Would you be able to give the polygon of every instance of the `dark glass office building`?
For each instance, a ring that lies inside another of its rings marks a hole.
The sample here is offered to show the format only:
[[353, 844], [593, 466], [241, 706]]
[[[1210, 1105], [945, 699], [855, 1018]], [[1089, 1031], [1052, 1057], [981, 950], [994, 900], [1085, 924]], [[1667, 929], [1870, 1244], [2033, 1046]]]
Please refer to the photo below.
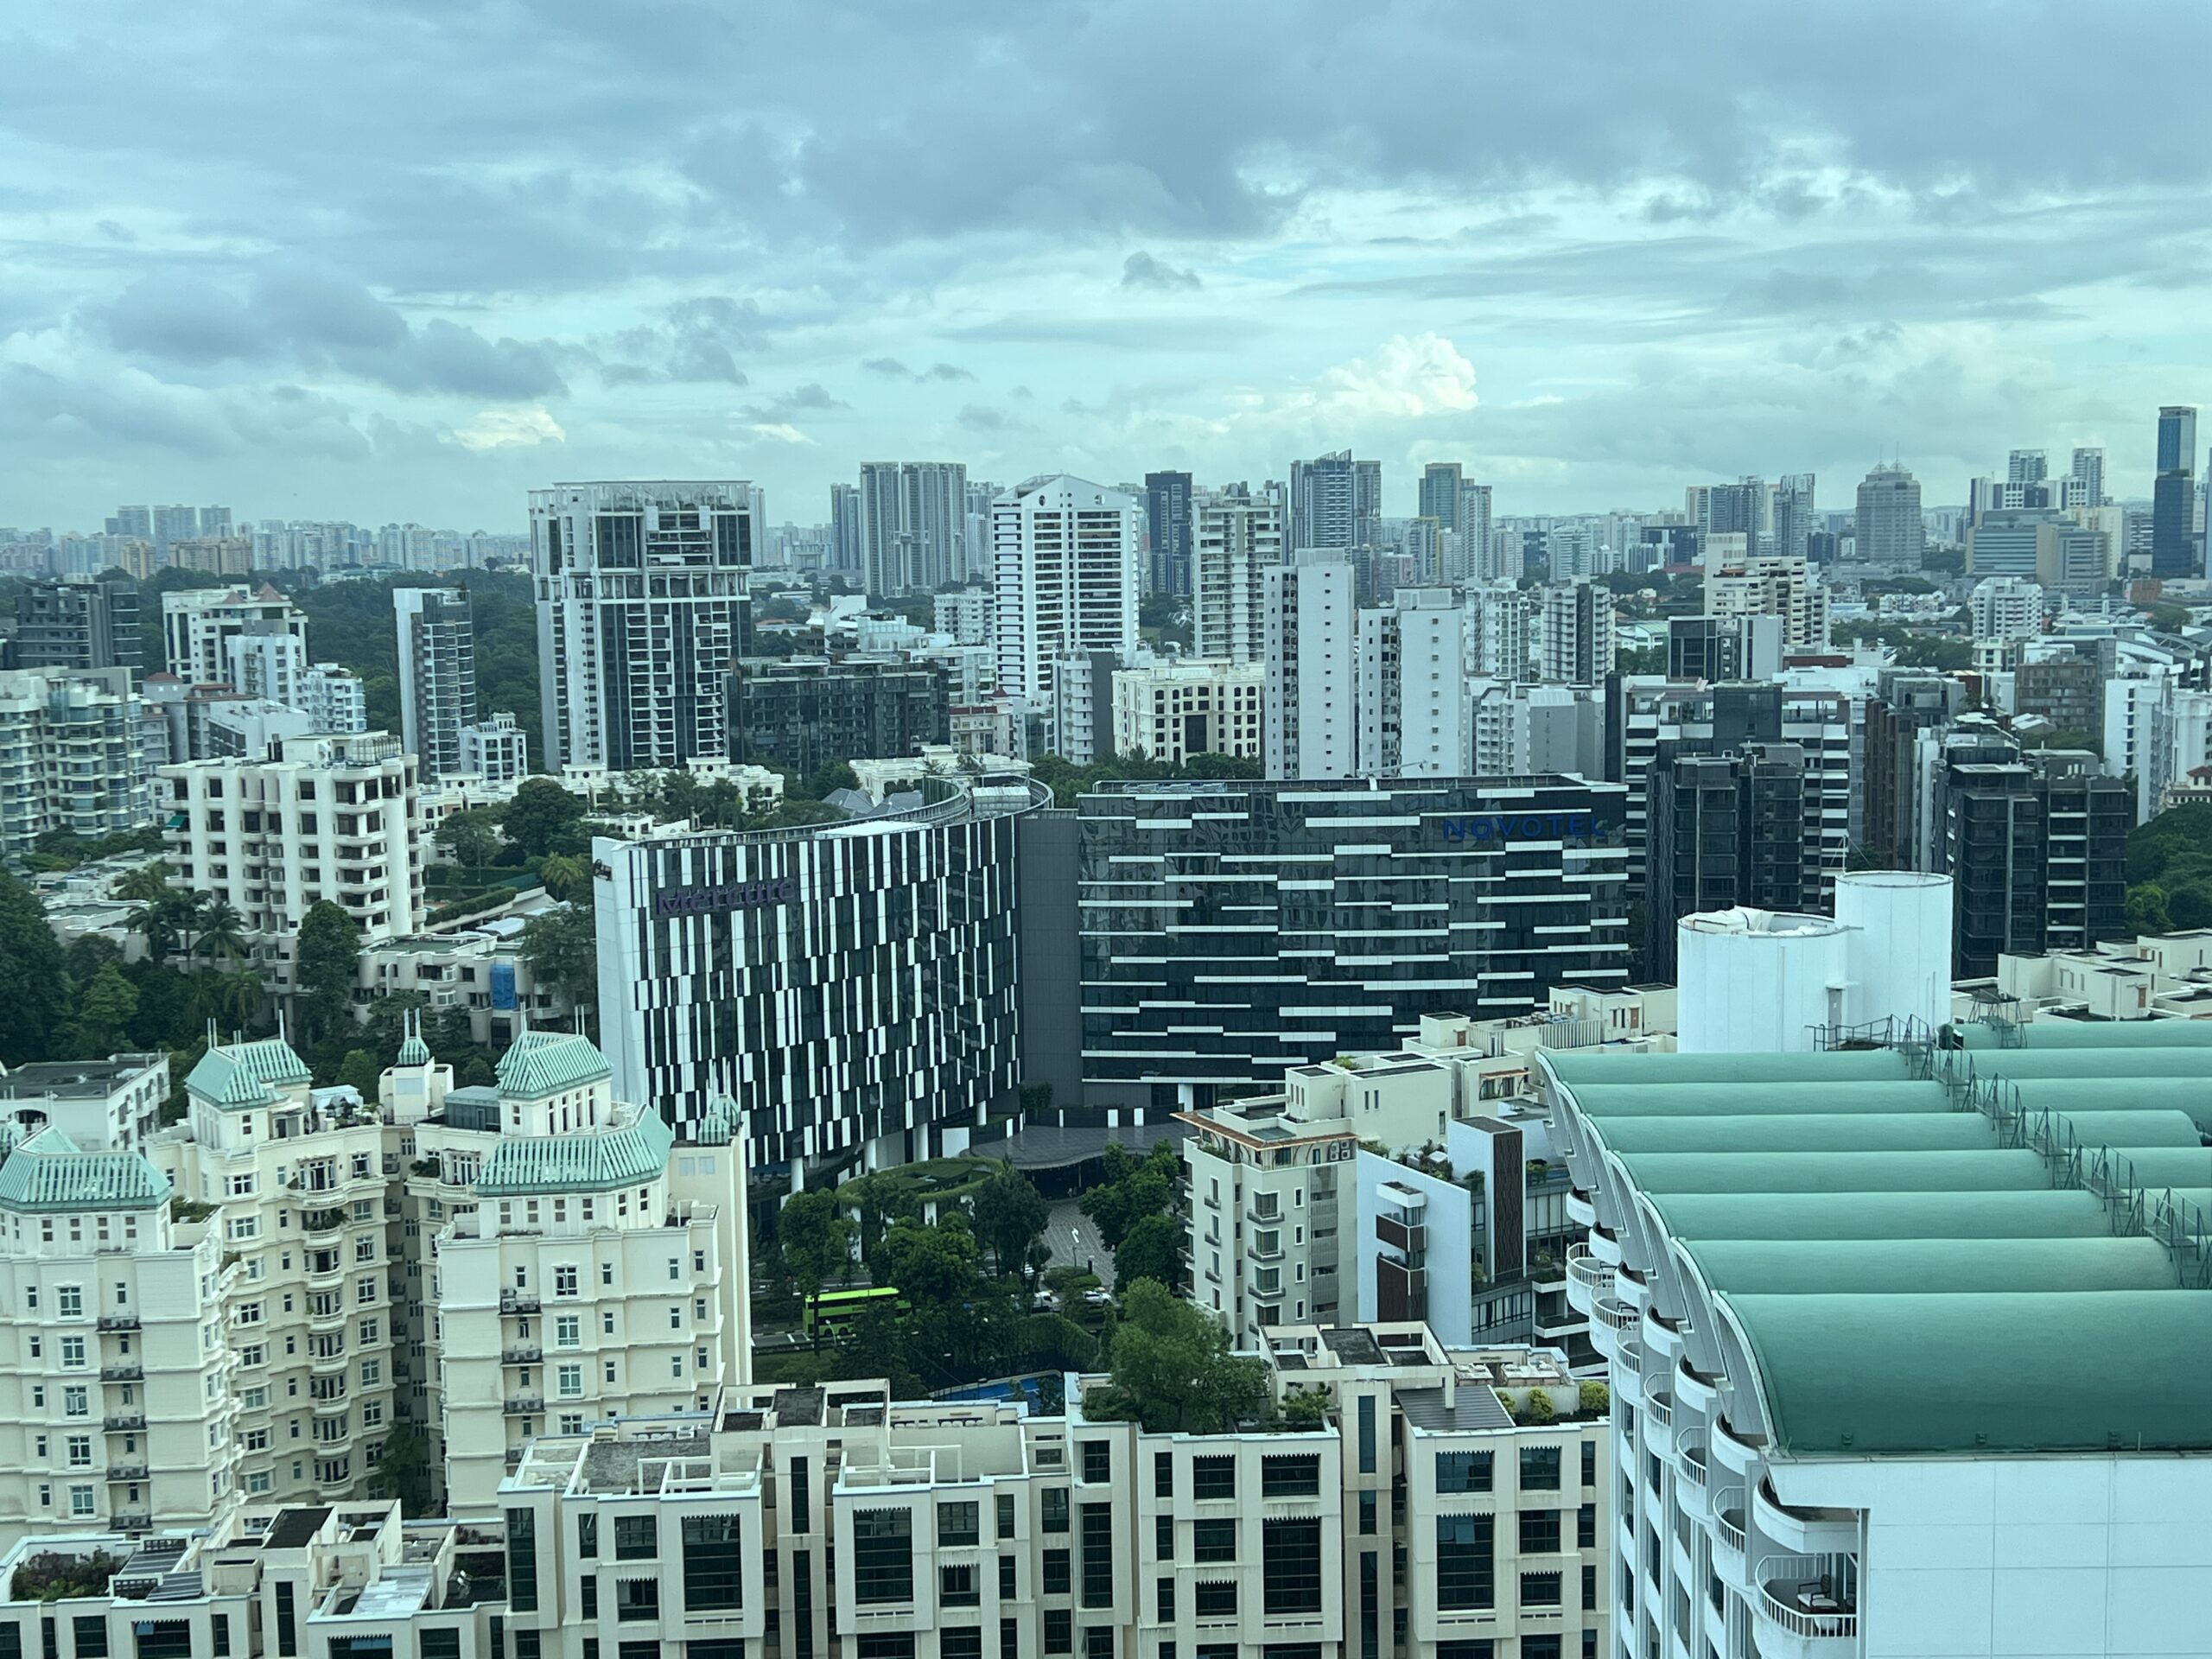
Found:
[[875, 658], [796, 658], [743, 660], [728, 678], [729, 754], [734, 761], [792, 771], [804, 777], [829, 762], [911, 757], [924, 745], [949, 741], [949, 696], [944, 673], [936, 665]]
[[1084, 1097], [1092, 1106], [1166, 1108], [1280, 1085], [1284, 1069], [1347, 1053], [1395, 1050], [1424, 1014], [1505, 1016], [1543, 1007], [1554, 984], [1624, 985], [1629, 976], [1623, 787], [1552, 776], [1508, 779], [1111, 784], [1079, 799], [1078, 884]]

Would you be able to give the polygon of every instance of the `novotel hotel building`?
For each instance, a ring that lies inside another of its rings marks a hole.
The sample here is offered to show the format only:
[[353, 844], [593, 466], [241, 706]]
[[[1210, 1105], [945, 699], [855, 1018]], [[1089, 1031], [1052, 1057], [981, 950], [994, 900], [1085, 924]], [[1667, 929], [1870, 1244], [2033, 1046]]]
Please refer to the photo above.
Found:
[[1015, 823], [1051, 797], [1023, 779], [978, 780], [970, 788], [934, 782], [930, 802], [914, 812], [779, 831], [696, 833], [593, 843], [602, 1041], [620, 1097], [652, 1102], [681, 1129], [734, 1105], [756, 1166], [798, 1179], [825, 1170], [889, 1164], [958, 1151], [1006, 1128], [1019, 1103]]
[[1221, 1095], [1280, 1088], [1285, 1069], [1344, 1054], [1396, 1050], [1424, 1014], [1455, 1013], [1485, 1020], [1542, 1009], [1554, 985], [1624, 986], [1629, 976], [1624, 785], [1556, 775], [1493, 779], [1109, 784], [1082, 798], [1078, 902], [1084, 1097], [1096, 1106], [1145, 1109], [1207, 1104]]

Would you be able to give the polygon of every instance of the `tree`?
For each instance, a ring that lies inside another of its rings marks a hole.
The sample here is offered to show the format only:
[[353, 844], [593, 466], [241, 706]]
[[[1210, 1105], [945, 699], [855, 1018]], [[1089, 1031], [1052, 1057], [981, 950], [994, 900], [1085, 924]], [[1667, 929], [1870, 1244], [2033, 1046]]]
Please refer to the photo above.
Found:
[[588, 896], [591, 874], [589, 860], [579, 855], [550, 854], [540, 862], [539, 879], [550, 896], [563, 900], [572, 901]]
[[53, 1046], [67, 1014], [68, 996], [62, 950], [34, 893], [14, 876], [0, 873], [0, 1062], [11, 1065], [53, 1057]]
[[1283, 1404], [1283, 1416], [1286, 1425], [1295, 1429], [1318, 1429], [1325, 1427], [1328, 1420], [1330, 1399], [1326, 1392], [1318, 1389], [1299, 1390], [1289, 1395]]
[[496, 815], [489, 807], [477, 807], [454, 813], [439, 825], [435, 839], [462, 868], [480, 878], [482, 868], [494, 859], [501, 845]]
[[367, 1476], [365, 1489], [369, 1496], [400, 1501], [404, 1516], [418, 1517], [429, 1510], [432, 1493], [432, 1473], [428, 1438], [410, 1424], [403, 1423], [394, 1427], [383, 1441], [376, 1465]]
[[880, 1247], [873, 1273], [879, 1281], [893, 1284], [917, 1313], [943, 1313], [975, 1291], [979, 1279], [980, 1251], [963, 1217], [954, 1215], [930, 1228], [912, 1218], [902, 1218], [887, 1231]]
[[[778, 1217], [778, 1242], [785, 1274], [805, 1300], [810, 1313], [818, 1316], [819, 1294], [833, 1274], [841, 1279], [849, 1271], [851, 1225], [842, 1214], [834, 1194], [827, 1189], [810, 1189], [793, 1195], [785, 1202]], [[817, 1349], [821, 1339], [817, 1316], [810, 1320]]]
[[176, 950], [194, 924], [198, 908], [196, 896], [163, 885], [159, 895], [143, 899], [126, 918], [126, 925], [147, 940], [149, 956], [157, 963], [165, 961]]
[[139, 993], [114, 962], [103, 966], [82, 992], [73, 1028], [76, 1058], [104, 1058], [128, 1047], [128, 1026], [138, 1009]]
[[2165, 934], [2175, 930], [2168, 908], [2167, 894], [2160, 883], [2151, 881], [2129, 888], [2126, 896], [2126, 925], [2129, 931], [2137, 936]]
[[347, 1051], [339, 1069], [337, 1081], [340, 1085], [353, 1087], [365, 1103], [373, 1104], [379, 1097], [381, 1068], [374, 1057], [366, 1050], [356, 1048]]
[[1541, 1388], [1530, 1390], [1522, 1404], [1514, 1413], [1516, 1421], [1534, 1424], [1549, 1423], [1555, 1420], [1556, 1409], [1548, 1392]]
[[1116, 1416], [1138, 1421], [1147, 1433], [1219, 1433], [1268, 1415], [1268, 1382], [1263, 1361], [1232, 1356], [1224, 1330], [1210, 1315], [1180, 1300], [1155, 1281], [1144, 1278], [1132, 1286], [1123, 1301], [1122, 1319], [1110, 1345], [1111, 1384], [1105, 1389], [1093, 1389], [1084, 1402], [1086, 1414], [1096, 1420]]
[[1116, 1286], [1125, 1295], [1135, 1281], [1155, 1281], [1173, 1292], [1179, 1287], [1183, 1274], [1183, 1228], [1179, 1220], [1168, 1213], [1153, 1213], [1140, 1217], [1130, 1228], [1114, 1253]]
[[132, 870], [116, 883], [113, 892], [117, 897], [143, 905], [160, 899], [170, 892], [164, 863], [155, 861]]
[[318, 1037], [332, 1034], [347, 1014], [359, 974], [359, 927], [342, 908], [331, 900], [321, 900], [311, 906], [302, 919], [297, 936], [296, 981], [308, 1035]]
[[104, 934], [88, 932], [79, 936], [70, 943], [64, 954], [66, 969], [72, 982], [79, 986], [89, 983], [100, 969], [111, 962], [120, 966], [123, 961], [122, 949]]
[[1578, 1397], [1578, 1409], [1584, 1415], [1602, 1415], [1610, 1410], [1610, 1391], [1607, 1384], [1602, 1382], [1586, 1380], [1580, 1383]]
[[1180, 1160], [1173, 1143], [1162, 1142], [1143, 1161], [1134, 1160], [1119, 1144], [1109, 1146], [1104, 1155], [1105, 1180], [1083, 1194], [1080, 1208], [1098, 1226], [1108, 1249], [1116, 1249], [1140, 1217], [1171, 1210]]
[[244, 918], [227, 900], [219, 898], [205, 898], [199, 906], [194, 944], [194, 956], [226, 958], [234, 962], [245, 956], [246, 950]]
[[969, 1201], [976, 1235], [991, 1251], [996, 1272], [1002, 1275], [1023, 1271], [1032, 1243], [1045, 1231], [1050, 1211], [1033, 1183], [1007, 1163], [1003, 1163]]
[[539, 986], [558, 989], [581, 1007], [594, 999], [597, 985], [597, 955], [594, 916], [591, 909], [571, 903], [548, 909], [526, 923], [518, 941], [519, 955]]
[[527, 857], [539, 857], [581, 842], [580, 823], [588, 808], [585, 801], [548, 778], [532, 778], [524, 780], [501, 811], [501, 823], [508, 841]]
[[856, 790], [860, 787], [856, 772], [848, 761], [834, 760], [817, 768], [809, 777], [805, 785], [805, 794], [817, 800], [825, 800], [838, 789]]

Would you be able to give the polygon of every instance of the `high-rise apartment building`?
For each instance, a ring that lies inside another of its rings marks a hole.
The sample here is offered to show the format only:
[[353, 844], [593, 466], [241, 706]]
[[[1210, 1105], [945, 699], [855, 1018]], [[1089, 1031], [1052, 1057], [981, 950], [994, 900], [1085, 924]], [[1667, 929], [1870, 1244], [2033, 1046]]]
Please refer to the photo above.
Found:
[[1802, 559], [1809, 557], [1809, 537], [1820, 526], [1815, 507], [1815, 474], [1784, 474], [1774, 486], [1771, 511], [1773, 554], [1778, 557]]
[[1517, 559], [1509, 571], [1497, 553], [1492, 522], [1492, 487], [1488, 485], [1468, 484], [1462, 486], [1457, 516], [1457, 569], [1446, 572], [1455, 580], [1485, 581], [1517, 578], [1520, 572]]
[[527, 739], [511, 712], [499, 712], [460, 729], [461, 775], [480, 779], [488, 785], [518, 782], [529, 772]]
[[829, 563], [830, 569], [851, 578], [861, 575], [865, 569], [865, 518], [861, 493], [855, 486], [833, 483], [830, 492]]
[[2043, 632], [2044, 609], [2043, 590], [2035, 582], [2012, 576], [1996, 576], [1978, 582], [1970, 593], [1968, 603], [1974, 636], [1978, 639], [2021, 640], [2036, 637]]
[[1816, 840], [1808, 845], [1807, 827], [1820, 824], [1817, 810], [1808, 816], [1808, 758], [1796, 745], [1754, 743], [1725, 754], [1662, 754], [1649, 773], [1644, 974], [1652, 982], [1675, 980], [1677, 925], [1685, 915], [1740, 906], [1795, 912], [1804, 908], [1819, 877], [1821, 850]]
[[2061, 504], [2065, 506], [2094, 508], [2109, 505], [2105, 486], [2105, 451], [2100, 448], [2076, 448], [2072, 453], [2067, 488]]
[[1355, 548], [1368, 544], [1373, 520], [1381, 512], [1380, 462], [1355, 461], [1350, 449], [1292, 463], [1290, 493], [1292, 550]]
[[785, 659], [755, 658], [738, 664], [729, 680], [731, 760], [742, 764], [787, 769], [805, 777], [826, 764], [864, 759], [899, 759], [949, 740], [947, 677], [934, 666], [885, 658], [849, 658], [838, 660], [796, 657]]
[[154, 806], [143, 755], [145, 709], [126, 668], [79, 671], [54, 668], [0, 671], [0, 856], [16, 860], [31, 852], [38, 835], [62, 830], [92, 840], [145, 828], [154, 820]]
[[1744, 535], [1748, 550], [1757, 553], [1764, 528], [1770, 524], [1772, 507], [1762, 479], [1746, 474], [1733, 485], [1692, 486], [1685, 497], [1690, 521], [1707, 535]]
[[1112, 753], [1139, 754], [1175, 765], [1204, 753], [1261, 761], [1264, 756], [1265, 667], [1260, 660], [1239, 664], [1203, 659], [1115, 671], [1112, 678]]
[[367, 728], [365, 688], [357, 673], [337, 664], [312, 664], [300, 677], [298, 687], [299, 708], [308, 715], [310, 733], [348, 734], [364, 731]]
[[1538, 607], [1536, 596], [1511, 581], [1500, 580], [1468, 589], [1468, 601], [1475, 613], [1472, 662], [1475, 671], [1487, 679], [1506, 683], [1528, 681], [1534, 671]]
[[1605, 584], [1583, 579], [1547, 586], [1542, 591], [1537, 656], [1539, 678], [1552, 683], [1584, 685], [1599, 684], [1616, 665], [1617, 645], [1613, 594]]
[[197, 510], [188, 505], [155, 506], [151, 518], [151, 537], [158, 553], [164, 553], [176, 543], [193, 539], [204, 534], [200, 524]]
[[1392, 605], [1359, 611], [1357, 627], [1358, 653], [1357, 769], [1361, 775], [1381, 778], [1406, 777], [1459, 778], [1478, 775], [1474, 766], [1473, 700], [1468, 670], [1471, 617], [1457, 590], [1448, 588], [1400, 588]]
[[748, 577], [753, 543], [750, 486], [741, 481], [642, 481], [565, 484], [531, 494], [533, 574], [536, 579], [545, 759], [549, 771], [578, 765], [620, 771], [680, 767], [691, 760], [727, 755], [724, 682], [749, 640]]
[[111, 536], [152, 541], [152, 509], [144, 505], [126, 505], [118, 508], [117, 513], [105, 520], [105, 533]]
[[431, 788], [462, 771], [460, 732], [478, 718], [473, 618], [469, 595], [462, 589], [402, 587], [392, 589], [397, 632], [402, 743], [419, 761], [421, 784]]
[[2196, 573], [2198, 564], [2196, 528], [2196, 410], [2191, 406], [2167, 406], [2159, 410], [2153, 484], [2151, 575], [2160, 577], [2185, 577]]
[[304, 661], [308, 620], [284, 595], [265, 583], [250, 595], [242, 588], [186, 589], [162, 594], [166, 671], [188, 684], [226, 683], [232, 669], [230, 641], [256, 625], [268, 625], [297, 638]]
[[108, 569], [89, 576], [29, 581], [16, 594], [12, 665], [26, 669], [51, 668], [86, 671], [120, 667], [137, 674], [143, 667], [139, 592], [136, 582], [120, 569]]
[[1761, 681], [1774, 678], [1782, 671], [1783, 617], [1756, 612], [1669, 618], [1667, 677], [1671, 680], [1690, 682]]
[[1182, 596], [1192, 593], [1193, 565], [1192, 478], [1188, 472], [1161, 471], [1147, 474], [1144, 481], [1149, 566], [1147, 588], [1153, 592]]
[[880, 599], [931, 593], [946, 583], [962, 581], [968, 576], [966, 468], [962, 463], [870, 462], [861, 467], [861, 492], [862, 561], [868, 594]]
[[1918, 571], [1925, 555], [1925, 531], [1922, 513], [1920, 487], [1916, 478], [1899, 464], [1877, 464], [1858, 486], [1855, 520], [1855, 556], [1857, 562], [1894, 571]]
[[1296, 554], [1294, 562], [1263, 571], [1267, 663], [1266, 772], [1269, 779], [1339, 779], [1355, 776], [1357, 762], [1357, 630], [1355, 566], [1338, 551]]
[[999, 682], [1001, 690], [1023, 698], [1033, 714], [1052, 707], [1058, 662], [1071, 652], [1128, 653], [1138, 643], [1141, 503], [1133, 495], [1066, 475], [1032, 478], [994, 504], [993, 524]]
[[186, 537], [169, 543], [162, 553], [172, 568], [199, 571], [221, 576], [244, 578], [254, 566], [252, 539], [240, 535], [214, 537]]
[[1189, 590], [1193, 601], [1194, 655], [1238, 664], [1263, 661], [1266, 649], [1266, 572], [1283, 563], [1285, 524], [1281, 501], [1271, 487], [1255, 497], [1241, 484], [1224, 490], [1202, 492], [1188, 505], [1185, 533], [1192, 547]]
[[282, 738], [275, 756], [190, 761], [163, 766], [159, 774], [166, 785], [164, 849], [174, 884], [232, 904], [278, 995], [290, 992], [299, 925], [313, 905], [327, 899], [344, 909], [368, 939], [416, 931], [423, 917], [423, 855], [415, 761], [388, 733]]
[[1731, 564], [1708, 572], [1702, 588], [1706, 614], [1722, 618], [1761, 615], [1780, 619], [1782, 650], [1787, 654], [1821, 653], [1829, 649], [1830, 633], [1828, 591], [1817, 573], [1802, 557], [1755, 556], [1738, 565]]
[[1465, 486], [1463, 464], [1459, 462], [1431, 462], [1425, 466], [1418, 486], [1417, 516], [1435, 520], [1443, 531], [1454, 534], [1459, 533], [1459, 509]]

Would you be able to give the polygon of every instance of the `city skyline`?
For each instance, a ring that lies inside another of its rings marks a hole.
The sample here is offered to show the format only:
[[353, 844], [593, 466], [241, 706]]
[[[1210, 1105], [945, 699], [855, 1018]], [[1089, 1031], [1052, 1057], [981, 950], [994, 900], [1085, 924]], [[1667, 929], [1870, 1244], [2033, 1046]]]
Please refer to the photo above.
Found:
[[[2188, 111], [2212, 17], [2179, 5], [1989, 31], [1973, 13], [1813, 7], [1787, 20], [1726, 5], [1678, 16], [1627, 12], [1592, 35], [1571, 17], [1032, 10], [953, 17], [805, 11], [731, 32], [709, 11], [491, 13], [432, 31], [388, 9], [110, 20], [98, 3], [15, 41], [0, 148], [21, 186], [0, 207], [12, 269], [0, 306], [0, 448], [15, 480], [0, 521], [50, 524], [118, 499], [242, 499], [260, 513], [505, 525], [547, 478], [694, 476], [753, 478], [799, 523], [823, 518], [830, 485], [881, 456], [946, 456], [1004, 481], [1063, 471], [1115, 485], [1162, 469], [1254, 480], [1348, 444], [1383, 463], [1386, 512], [1409, 513], [1423, 462], [1457, 460], [1497, 489], [1502, 514], [1660, 501], [1690, 481], [1809, 472], [1845, 483], [1898, 454], [1940, 502], [2018, 444], [2104, 446], [2114, 495], [2149, 494], [2157, 407], [2203, 401], [2204, 166]], [[1464, 99], [1408, 99], [1402, 81], [1449, 44], [1474, 68]], [[667, 96], [671, 62], [743, 90], [713, 109]], [[1755, 28], [1767, 42], [1758, 76], [1719, 93], [1706, 84]]]

